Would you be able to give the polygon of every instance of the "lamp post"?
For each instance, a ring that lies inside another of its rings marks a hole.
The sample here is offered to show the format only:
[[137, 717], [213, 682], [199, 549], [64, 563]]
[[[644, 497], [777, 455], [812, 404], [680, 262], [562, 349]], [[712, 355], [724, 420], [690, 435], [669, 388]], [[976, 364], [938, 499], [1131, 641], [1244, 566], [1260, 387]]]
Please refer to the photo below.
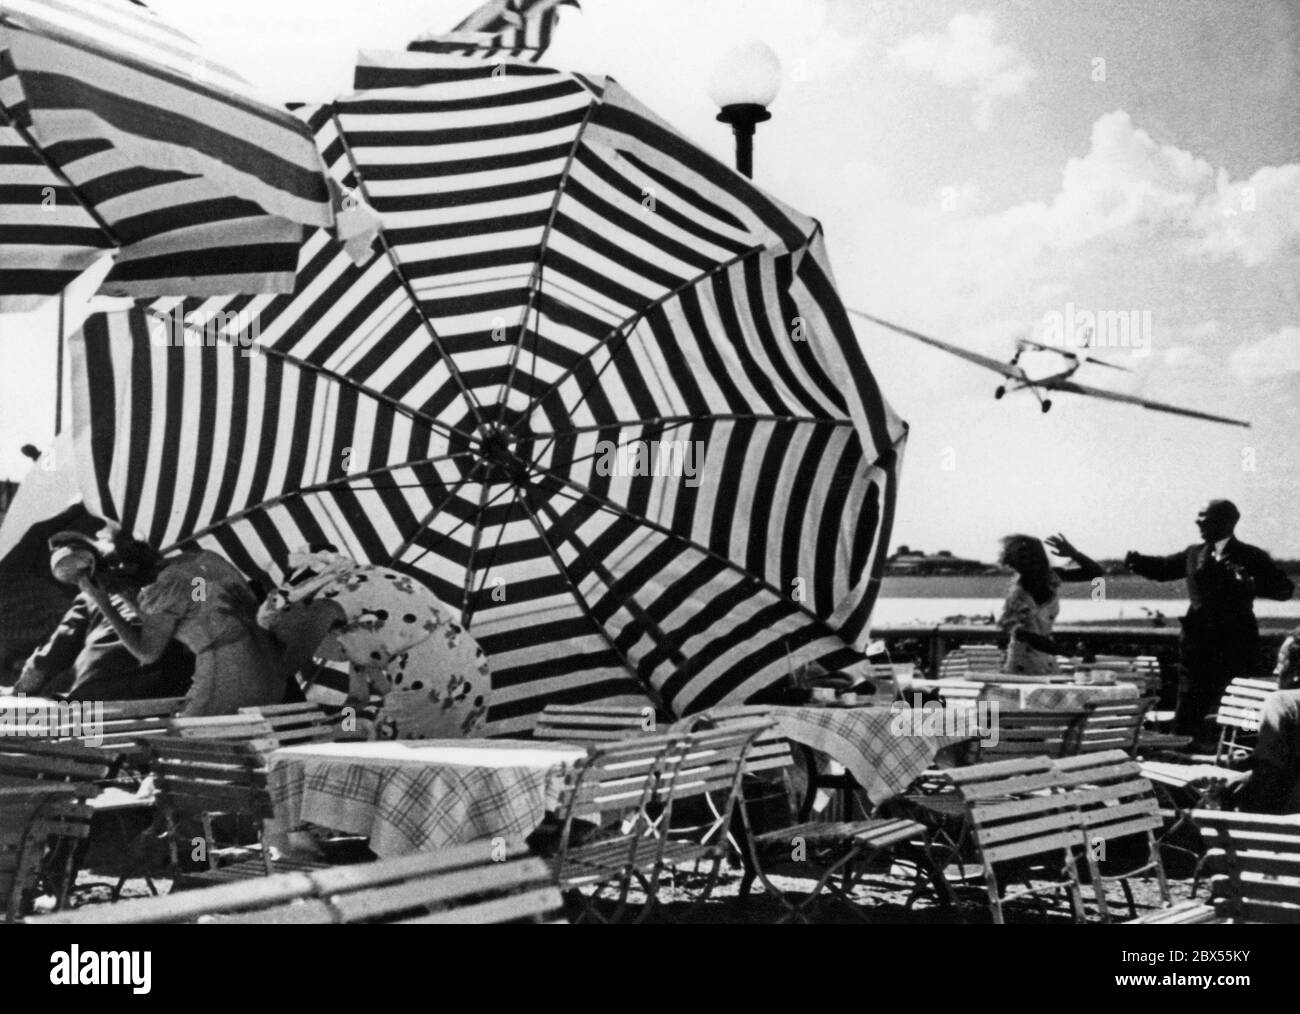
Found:
[[781, 66], [778, 58], [771, 48], [761, 41], [753, 40], [737, 46], [722, 57], [715, 70], [709, 88], [710, 97], [721, 108], [716, 120], [732, 126], [735, 137], [737, 170], [747, 177], [753, 177], [753, 139], [757, 124], [772, 118], [766, 107], [775, 99], [781, 80]]

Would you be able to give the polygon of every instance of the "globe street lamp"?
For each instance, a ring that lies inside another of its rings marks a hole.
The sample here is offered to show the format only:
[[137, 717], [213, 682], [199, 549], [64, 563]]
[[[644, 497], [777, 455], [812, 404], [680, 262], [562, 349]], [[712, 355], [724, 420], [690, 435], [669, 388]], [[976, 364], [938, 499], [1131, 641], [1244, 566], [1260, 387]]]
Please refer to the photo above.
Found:
[[709, 88], [710, 97], [721, 108], [716, 120], [731, 125], [735, 136], [737, 170], [747, 177], [753, 177], [753, 138], [757, 124], [772, 118], [767, 108], [775, 98], [781, 82], [781, 64], [775, 52], [762, 41], [752, 40], [736, 47], [723, 56], [716, 67]]

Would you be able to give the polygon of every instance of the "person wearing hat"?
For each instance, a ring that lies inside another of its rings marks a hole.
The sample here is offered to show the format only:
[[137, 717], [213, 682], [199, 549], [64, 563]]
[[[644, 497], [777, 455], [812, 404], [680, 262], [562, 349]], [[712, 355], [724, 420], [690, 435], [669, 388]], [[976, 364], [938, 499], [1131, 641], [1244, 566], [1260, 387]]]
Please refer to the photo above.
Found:
[[[179, 644], [170, 645], [158, 659], [144, 664], [129, 651], [98, 603], [83, 591], [77, 596], [51, 635], [27, 660], [15, 685], [0, 692], [45, 697], [57, 695], [73, 700], [125, 700], [181, 696], [188, 689], [193, 669], [193, 657]], [[141, 620], [131, 601], [155, 577], [161, 558], [148, 546], [112, 525], [99, 532], [96, 540], [77, 532], [59, 532], [50, 538], [51, 568], [57, 578], [74, 585], [83, 574], [97, 574], [109, 601], [127, 624], [138, 630]]]
[[1124, 562], [1134, 574], [1156, 581], [1186, 580], [1190, 606], [1182, 622], [1180, 645], [1181, 673], [1175, 719], [1176, 733], [1202, 739], [1206, 717], [1216, 711], [1223, 692], [1233, 678], [1259, 676], [1265, 667], [1253, 605], [1256, 596], [1285, 602], [1294, 594], [1294, 584], [1264, 550], [1237, 540], [1234, 533], [1241, 514], [1229, 500], [1211, 500], [1196, 517], [1201, 540], [1169, 556], [1149, 556], [1129, 551]]

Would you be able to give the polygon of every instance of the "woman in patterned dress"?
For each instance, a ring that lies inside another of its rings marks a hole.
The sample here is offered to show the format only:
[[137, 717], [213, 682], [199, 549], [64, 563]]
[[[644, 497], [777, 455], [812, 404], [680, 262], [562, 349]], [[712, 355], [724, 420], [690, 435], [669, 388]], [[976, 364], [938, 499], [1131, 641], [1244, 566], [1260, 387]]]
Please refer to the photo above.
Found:
[[487, 658], [449, 609], [409, 576], [387, 568], [358, 563], [341, 554], [300, 552], [289, 560], [290, 582], [270, 593], [259, 611], [259, 620], [286, 648], [286, 666], [295, 668], [312, 657], [350, 662], [349, 704], [364, 709], [373, 691], [384, 698], [374, 723], [378, 738], [407, 739], [471, 737], [482, 725], [489, 705], [491, 688]]
[[1059, 612], [1059, 587], [1062, 582], [1091, 580], [1104, 574], [1100, 566], [1078, 550], [1060, 533], [1045, 540], [1055, 555], [1070, 559], [1078, 566], [1071, 568], [1059, 568], [1051, 566], [1043, 541], [1029, 535], [1011, 535], [1003, 539], [1002, 562], [1018, 573], [1010, 588], [999, 624], [1010, 637], [1003, 671], [1009, 674], [1050, 674], [1058, 671], [1056, 655], [1064, 652], [1052, 639], [1054, 623]]

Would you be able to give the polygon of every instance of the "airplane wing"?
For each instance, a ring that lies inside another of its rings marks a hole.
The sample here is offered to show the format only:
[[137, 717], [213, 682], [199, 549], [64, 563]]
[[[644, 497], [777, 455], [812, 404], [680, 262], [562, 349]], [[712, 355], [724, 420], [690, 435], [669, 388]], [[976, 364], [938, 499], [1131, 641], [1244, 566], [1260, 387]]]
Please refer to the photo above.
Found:
[[1149, 410], [1164, 412], [1224, 424], [1250, 428], [1251, 423], [1157, 402], [1134, 396], [1095, 388], [1065, 380], [1042, 384], [1044, 389], [1064, 391], [1114, 401], [1138, 405]]
[[1018, 367], [924, 335], [857, 310], [846, 308], [852, 314], [893, 331], [904, 335], [1000, 374], [1007, 378], [1021, 380], [1026, 379], [1024, 372]]

